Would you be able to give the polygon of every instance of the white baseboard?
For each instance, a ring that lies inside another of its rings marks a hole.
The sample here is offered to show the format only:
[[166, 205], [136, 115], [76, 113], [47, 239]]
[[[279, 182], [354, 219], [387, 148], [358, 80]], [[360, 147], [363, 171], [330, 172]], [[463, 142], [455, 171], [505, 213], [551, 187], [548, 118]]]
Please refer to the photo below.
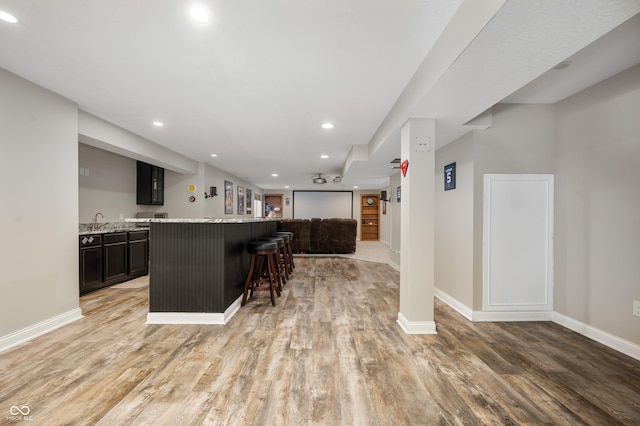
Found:
[[397, 322], [406, 334], [437, 334], [435, 321], [410, 321], [406, 319], [403, 314], [399, 312]]
[[551, 321], [569, 329], [637, 360], [640, 360], [640, 345], [618, 337], [576, 320], [553, 311], [535, 312], [496, 312], [474, 311], [456, 299], [441, 290], [436, 289], [434, 295], [469, 320], [476, 322], [489, 322], [494, 321], [498, 322], [529, 321]]
[[224, 325], [237, 313], [240, 307], [242, 296], [240, 296], [222, 313], [206, 313], [184, 312], [148, 312], [146, 324], [201, 324]]
[[640, 345], [618, 337], [576, 320], [553, 311], [552, 320], [553, 322], [585, 336], [606, 346], [640, 361]]
[[434, 291], [434, 295], [459, 313], [464, 317], [470, 321], [473, 321], [473, 313], [472, 309], [468, 307], [464, 304], [441, 290], [437, 288]]
[[552, 311], [495, 311], [473, 311], [472, 317], [474, 322], [513, 322], [536, 321], [551, 321]]
[[28, 327], [5, 336], [0, 337], [0, 352], [10, 348], [21, 344], [68, 324], [80, 319], [83, 318], [82, 312], [80, 308], [76, 308]]
[[390, 266], [395, 269], [399, 272], [400, 272], [400, 265], [390, 260], [388, 262], [389, 266]]

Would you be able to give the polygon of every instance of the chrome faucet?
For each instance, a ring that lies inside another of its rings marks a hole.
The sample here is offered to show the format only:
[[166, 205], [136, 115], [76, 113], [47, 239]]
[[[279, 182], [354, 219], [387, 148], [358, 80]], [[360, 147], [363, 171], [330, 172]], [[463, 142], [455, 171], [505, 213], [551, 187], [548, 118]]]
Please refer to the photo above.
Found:
[[99, 225], [97, 221], [98, 219], [98, 215], [100, 215], [104, 220], [104, 216], [102, 213], [98, 212], [94, 217], [92, 224], [92, 230], [95, 231], [99, 229]]

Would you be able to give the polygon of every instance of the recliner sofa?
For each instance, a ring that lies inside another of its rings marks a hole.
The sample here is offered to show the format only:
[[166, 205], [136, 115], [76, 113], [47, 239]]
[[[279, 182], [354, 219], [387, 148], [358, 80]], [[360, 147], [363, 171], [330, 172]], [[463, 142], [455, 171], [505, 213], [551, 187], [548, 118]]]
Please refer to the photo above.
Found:
[[327, 254], [337, 253], [335, 254], [354, 253], [356, 248], [357, 223], [357, 219], [343, 219], [333, 218], [327, 219], [314, 218], [310, 219], [284, 219], [278, 222], [278, 231], [289, 231], [294, 233], [294, 237], [292, 243], [292, 250], [296, 253]]

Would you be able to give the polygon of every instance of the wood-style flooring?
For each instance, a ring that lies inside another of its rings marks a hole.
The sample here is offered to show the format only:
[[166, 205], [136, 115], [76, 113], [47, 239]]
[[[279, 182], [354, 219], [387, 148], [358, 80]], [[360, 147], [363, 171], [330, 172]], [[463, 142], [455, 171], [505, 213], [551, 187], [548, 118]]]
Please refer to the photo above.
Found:
[[[399, 301], [399, 274], [388, 265], [344, 258], [299, 258], [296, 272], [273, 308], [266, 292], [257, 293], [226, 325], [146, 325], [148, 288], [108, 288], [80, 298], [85, 318], [0, 354], [0, 424], [65, 425], [352, 425], [545, 424], [640, 425], [640, 363], [553, 323], [472, 323], [436, 300], [437, 335], [406, 335], [396, 323]], [[29, 421], [12, 419], [9, 412], [12, 405], [30, 408]]]

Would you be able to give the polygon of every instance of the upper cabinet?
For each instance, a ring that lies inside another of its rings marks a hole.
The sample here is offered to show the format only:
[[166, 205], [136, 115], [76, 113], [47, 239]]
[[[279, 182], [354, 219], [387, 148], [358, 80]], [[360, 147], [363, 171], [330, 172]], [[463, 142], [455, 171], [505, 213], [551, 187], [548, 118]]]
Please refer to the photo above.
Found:
[[139, 205], [164, 205], [164, 169], [153, 165], [138, 161], [137, 164], [137, 192], [136, 203]]

